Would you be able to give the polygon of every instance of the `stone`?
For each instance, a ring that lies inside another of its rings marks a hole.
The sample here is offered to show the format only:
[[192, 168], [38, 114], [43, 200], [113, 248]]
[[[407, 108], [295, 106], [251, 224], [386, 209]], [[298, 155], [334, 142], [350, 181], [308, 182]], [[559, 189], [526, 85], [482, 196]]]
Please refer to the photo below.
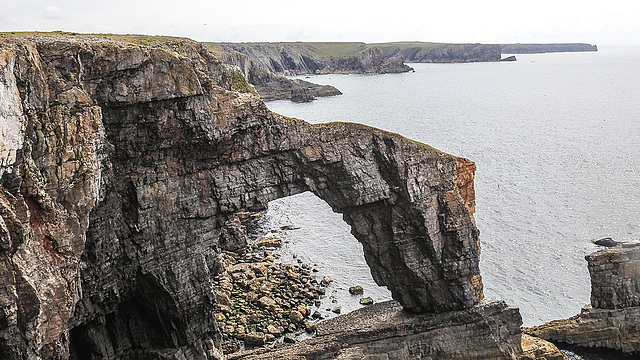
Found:
[[266, 336], [264, 333], [260, 332], [252, 332], [247, 334], [246, 334], [244, 338], [244, 342], [248, 345], [253, 346], [261, 346], [265, 344], [266, 344], [267, 340]]
[[553, 343], [561, 343], [588, 348], [598, 348], [614, 350], [628, 355], [640, 354], [640, 333], [637, 328], [640, 323], [640, 307], [623, 308], [614, 310], [606, 309], [596, 309], [587, 304], [580, 313], [568, 319], [556, 320], [537, 326], [522, 329], [527, 334], [544, 339]]
[[366, 298], [361, 298], [359, 301], [360, 304], [365, 306], [372, 305], [374, 302], [372, 298], [370, 297], [364, 297]]
[[630, 244], [611, 247], [598, 251], [586, 256], [591, 279], [591, 304], [594, 308], [611, 309], [618, 309], [622, 308], [640, 306], [640, 244], [634, 244]]
[[331, 310], [333, 313], [340, 314], [341, 312], [341, 306], [339, 306]]
[[603, 239], [599, 239], [593, 242], [595, 245], [607, 247], [612, 247], [620, 244], [611, 238], [601, 238]]
[[284, 333], [284, 328], [280, 327], [277, 327], [273, 325], [268, 325], [267, 328], [267, 332], [270, 334], [278, 336], [282, 335], [283, 331]]
[[291, 322], [296, 323], [301, 323], [304, 319], [305, 318], [303, 314], [296, 310], [292, 310], [290, 313], [289, 318]]
[[321, 280], [321, 285], [326, 286], [328, 286], [332, 281], [333, 283], [333, 280], [329, 278], [325, 277], [324, 276]]
[[523, 352], [518, 358], [518, 360], [569, 360], [554, 344], [547, 341], [527, 334], [523, 334], [521, 341]]
[[269, 309], [273, 309], [277, 304], [276, 304], [275, 300], [270, 297], [266, 296], [264, 296], [258, 299], [258, 303], [261, 307]]
[[512, 55], [500, 59], [500, 61], [507, 62], [513, 62], [517, 61], [517, 60], [516, 56]]
[[264, 237], [266, 238], [261, 238], [252, 244], [253, 247], [257, 248], [264, 247], [277, 248], [282, 247], [284, 241], [280, 238], [274, 237]]
[[308, 307], [303, 304], [297, 306], [297, 311], [301, 313], [304, 317], [308, 317], [310, 315], [311, 311]]
[[314, 323], [309, 321], [305, 321], [304, 325], [305, 327], [305, 331], [308, 333], [313, 333], [316, 331], [317, 325]]
[[364, 290], [362, 286], [358, 285], [354, 286], [351, 286], [349, 289], [349, 293], [353, 295], [359, 295], [363, 294]]
[[286, 334], [284, 337], [284, 342], [289, 344], [296, 343], [297, 341], [297, 340], [293, 334]]

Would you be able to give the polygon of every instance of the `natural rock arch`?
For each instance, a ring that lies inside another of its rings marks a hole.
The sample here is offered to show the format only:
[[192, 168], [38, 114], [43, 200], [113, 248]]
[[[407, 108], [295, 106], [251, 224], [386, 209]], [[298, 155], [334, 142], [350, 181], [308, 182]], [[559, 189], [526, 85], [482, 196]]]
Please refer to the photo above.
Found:
[[[403, 306], [415, 312], [441, 312], [471, 307], [483, 298], [478, 265], [479, 242], [474, 220], [473, 163], [396, 135], [361, 125], [340, 123], [313, 125], [271, 113], [257, 97], [230, 91], [231, 73], [201, 45], [185, 41], [170, 44], [172, 51], [104, 41], [64, 40], [44, 37], [2, 50], [9, 62], [2, 67], [9, 92], [19, 94], [22, 126], [17, 159], [2, 160], [3, 171], [1, 200], [3, 221], [2, 273], [10, 290], [0, 296], [12, 313], [1, 320], [8, 325], [0, 330], [0, 348], [11, 360], [23, 353], [45, 358], [69, 356], [69, 341], [79, 357], [134, 358], [140, 355], [215, 358], [220, 335], [212, 315], [216, 303], [211, 279], [222, 270], [217, 254], [233, 213], [245, 209], [262, 209], [270, 200], [310, 190], [342, 214], [363, 247], [375, 281], [388, 287]], [[123, 306], [136, 299], [150, 316], [146, 321], [132, 322]], [[158, 327], [152, 340], [141, 336], [150, 327]], [[73, 346], [74, 338], [92, 346]]]

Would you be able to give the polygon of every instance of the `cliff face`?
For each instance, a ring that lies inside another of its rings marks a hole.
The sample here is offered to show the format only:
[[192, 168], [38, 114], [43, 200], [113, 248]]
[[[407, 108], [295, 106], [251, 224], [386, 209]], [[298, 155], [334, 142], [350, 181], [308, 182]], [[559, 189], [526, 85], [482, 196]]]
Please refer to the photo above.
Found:
[[560, 43], [558, 44], [506, 44], [502, 45], [502, 53], [509, 54], [530, 54], [539, 53], [562, 52], [575, 52], [596, 51], [598, 50], [596, 45], [581, 43]]
[[640, 323], [640, 244], [625, 244], [599, 251], [587, 256], [592, 285], [591, 304], [583, 308], [580, 314], [565, 320], [558, 320], [539, 326], [526, 329], [526, 332], [553, 342], [563, 343], [592, 348], [602, 348], [615, 350], [628, 354], [640, 354], [640, 333], [637, 328]]
[[225, 63], [235, 66], [240, 69], [246, 78], [255, 88], [264, 100], [290, 99], [294, 101], [309, 101], [317, 97], [341, 95], [340, 91], [331, 85], [320, 85], [297, 79], [289, 79], [284, 76], [305, 74], [354, 73], [393, 73], [406, 72], [411, 70], [400, 57], [387, 58], [379, 49], [367, 48], [362, 44], [362, 50], [357, 44], [358, 50], [353, 56], [321, 57], [309, 52], [305, 45], [301, 44], [281, 43], [230, 43], [226, 44], [208, 44]]
[[501, 46], [488, 44], [441, 44], [437, 46], [414, 46], [408, 45], [395, 48], [391, 47], [385, 52], [389, 56], [401, 56], [406, 62], [429, 63], [455, 63], [478, 62], [488, 62], [499, 61], [501, 57]]
[[217, 55], [225, 64], [230, 65], [240, 70], [248, 82], [253, 86], [262, 99], [268, 100], [291, 99], [295, 101], [295, 95], [302, 93], [308, 94], [305, 100], [312, 100], [317, 97], [341, 95], [342, 93], [335, 87], [328, 85], [320, 85], [297, 79], [290, 79], [285, 77], [283, 73], [277, 72], [274, 68], [264, 64], [265, 57], [258, 57], [236, 51], [230, 47], [223, 45], [210, 45]]
[[373, 73], [377, 74], [386, 73], [397, 73], [411, 71], [410, 67], [404, 64], [401, 57], [386, 57], [380, 49], [368, 47], [364, 44], [351, 44], [353, 55], [324, 56], [319, 55], [313, 43], [255, 43], [251, 44], [241, 43], [229, 43], [224, 46], [247, 56], [257, 62], [259, 66], [268, 69], [273, 73], [280, 73], [286, 75], [344, 73]]
[[482, 283], [478, 267], [479, 241], [473, 218], [473, 163], [380, 130], [353, 124], [314, 125], [272, 114], [256, 96], [230, 91], [233, 73], [199, 43], [178, 40], [153, 48], [97, 39], [46, 37], [16, 38], [0, 42], [0, 114], [3, 120], [0, 140], [0, 277], [5, 286], [0, 290], [0, 353], [3, 359], [219, 359], [219, 331], [212, 312], [216, 306], [212, 279], [223, 270], [217, 252], [242, 245], [234, 215], [235, 211], [264, 209], [269, 200], [311, 190], [344, 216], [362, 247], [376, 282], [388, 286], [397, 302], [413, 312], [444, 312], [472, 308], [482, 300]]

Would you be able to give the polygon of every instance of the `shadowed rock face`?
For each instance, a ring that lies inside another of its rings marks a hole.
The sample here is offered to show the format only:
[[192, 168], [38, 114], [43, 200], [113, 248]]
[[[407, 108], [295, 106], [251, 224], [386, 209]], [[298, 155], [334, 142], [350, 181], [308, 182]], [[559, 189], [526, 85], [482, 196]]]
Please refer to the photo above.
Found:
[[213, 316], [215, 301], [212, 279], [223, 270], [217, 254], [224, 247], [238, 246], [233, 214], [238, 211], [263, 209], [270, 200], [311, 190], [342, 215], [363, 247], [375, 281], [390, 288], [395, 299], [412, 312], [442, 312], [470, 308], [484, 298], [478, 264], [479, 242], [474, 220], [473, 163], [396, 135], [360, 125], [339, 123], [316, 125], [272, 114], [257, 97], [230, 91], [231, 72], [199, 44], [181, 40], [167, 45], [167, 50], [106, 41], [43, 37], [0, 43], [1, 94], [0, 111], [12, 124], [2, 130], [0, 208], [0, 275], [5, 286], [0, 292], [0, 353], [3, 359], [134, 359], [142, 358], [201, 359], [218, 358], [219, 332]]

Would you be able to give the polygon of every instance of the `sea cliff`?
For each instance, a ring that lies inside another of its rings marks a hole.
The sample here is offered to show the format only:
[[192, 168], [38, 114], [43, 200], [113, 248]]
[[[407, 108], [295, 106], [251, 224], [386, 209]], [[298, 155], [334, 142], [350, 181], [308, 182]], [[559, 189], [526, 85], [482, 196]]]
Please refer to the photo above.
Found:
[[[473, 188], [475, 165], [469, 160], [453, 156], [389, 132], [355, 124], [336, 123], [315, 125], [275, 114], [233, 74], [238, 70], [226, 65], [204, 45], [185, 39], [170, 39], [148, 46], [96, 36], [50, 35], [4, 36], [0, 42], [0, 113], [3, 122], [0, 137], [0, 255], [0, 352], [2, 359], [222, 359], [221, 334], [215, 315], [217, 304], [214, 280], [226, 270], [219, 253], [246, 245], [237, 213], [264, 209], [269, 201], [310, 190], [343, 216], [362, 246], [376, 283], [388, 287], [397, 303], [362, 310], [380, 328], [362, 329], [354, 325], [347, 344], [335, 347], [367, 357], [370, 352], [384, 353], [394, 324], [384, 319], [402, 319], [403, 329], [395, 329], [405, 345], [392, 348], [397, 358], [428, 357], [437, 349], [438, 356], [458, 358], [473, 348], [471, 359], [511, 358], [522, 355], [519, 312], [501, 302], [484, 302], [479, 267], [479, 233], [474, 220], [475, 198]], [[445, 336], [448, 340], [447, 347], [432, 344]], [[350, 321], [342, 320], [341, 329], [350, 329]], [[331, 357], [346, 358], [340, 350]]]
[[237, 66], [265, 100], [280, 99], [289, 99], [302, 92], [306, 92], [310, 95], [301, 99], [310, 100], [318, 96], [329, 96], [339, 94], [339, 90], [325, 86], [321, 87], [301, 80], [290, 80], [283, 76], [310, 74], [379, 74], [409, 72], [413, 69], [404, 62], [452, 63], [457, 62], [483, 62], [500, 60], [500, 45], [470, 44], [452, 44], [413, 42], [381, 43], [376, 44], [331, 42], [325, 43], [303, 42], [293, 43], [207, 43], [208, 47], [214, 51], [225, 63]]
[[598, 46], [584, 43], [554, 43], [550, 44], [502, 44], [502, 54], [530, 54], [541, 53], [564, 52], [579, 52], [598, 51], [597, 47]]

